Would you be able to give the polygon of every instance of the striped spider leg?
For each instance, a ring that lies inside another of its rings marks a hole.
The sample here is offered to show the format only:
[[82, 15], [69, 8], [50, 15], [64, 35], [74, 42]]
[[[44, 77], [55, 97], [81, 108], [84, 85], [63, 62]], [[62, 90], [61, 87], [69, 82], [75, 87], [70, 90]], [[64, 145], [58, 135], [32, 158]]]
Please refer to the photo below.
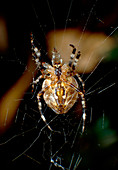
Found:
[[[41, 117], [46, 124], [49, 129], [52, 130], [52, 129], [47, 122], [42, 110], [42, 104], [40, 99], [42, 95], [43, 96], [45, 103], [57, 114], [66, 114], [75, 103], [79, 95], [81, 98], [82, 109], [83, 119], [82, 132], [84, 132], [85, 126], [86, 113], [85, 112], [85, 103], [84, 92], [85, 94], [84, 87], [84, 83], [81, 78], [75, 71], [76, 66], [79, 58], [80, 56], [80, 50], [76, 55], [76, 49], [73, 44], [69, 45], [73, 48], [69, 63], [67, 64], [62, 64], [62, 60], [60, 56], [60, 55], [54, 47], [54, 49], [52, 53], [52, 65], [49, 64], [45, 62], [41, 62], [40, 58], [41, 54], [39, 49], [34, 45], [34, 40], [33, 35], [31, 32], [31, 36], [32, 56], [36, 63], [38, 68], [40, 71], [42, 75], [38, 77], [39, 78], [32, 82], [36, 84], [39, 82], [42, 77], [44, 80], [42, 84], [42, 89], [38, 92], [37, 97], [38, 106]], [[77, 80], [73, 77], [76, 76], [78, 80], [82, 85], [82, 89], [81, 91]]]
[[[42, 65], [43, 66], [46, 66], [46, 64], [48, 68], [48, 64], [45, 62], [42, 63], [40, 60], [40, 58], [41, 54], [40, 49], [37, 48], [34, 44], [34, 40], [33, 33], [31, 33], [31, 46], [33, 61], [34, 59], [37, 66], [38, 70], [39, 68], [41, 72]], [[50, 130], [52, 131], [52, 129], [47, 122], [42, 110], [41, 95], [43, 95], [43, 94], [48, 87], [46, 88], [45, 86], [45, 89], [44, 89], [39, 92], [38, 92], [37, 96], [38, 108], [42, 119]], [[41, 75], [40, 75], [35, 81], [33, 77], [32, 88], [32, 93], [34, 90], [34, 85], [37, 85], [40, 81], [41, 79], [46, 78], [46, 75], [44, 74], [45, 72], [43, 73], [43, 70], [42, 72], [43, 74]]]
[[73, 77], [75, 75], [80, 83], [81, 83], [82, 87], [82, 90], [78, 89], [79, 88], [74, 87], [75, 89], [78, 93], [78, 96], [79, 94], [81, 98], [82, 110], [82, 117], [83, 119], [82, 132], [83, 133], [85, 129], [86, 112], [85, 111], [86, 107], [85, 96], [84, 97], [85, 91], [85, 85], [82, 79], [79, 74], [75, 72], [76, 66], [78, 62], [79, 58], [81, 54], [79, 50], [76, 55], [76, 49], [74, 45], [72, 44], [69, 45], [73, 48], [72, 53], [70, 56], [69, 66], [71, 70], [72, 74]]

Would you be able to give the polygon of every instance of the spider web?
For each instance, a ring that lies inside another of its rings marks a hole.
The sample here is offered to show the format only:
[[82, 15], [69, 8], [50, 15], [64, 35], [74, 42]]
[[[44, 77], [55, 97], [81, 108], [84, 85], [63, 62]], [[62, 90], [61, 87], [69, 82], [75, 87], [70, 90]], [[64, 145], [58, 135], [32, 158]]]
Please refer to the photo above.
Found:
[[[85, 83], [85, 95], [87, 108], [86, 113], [87, 113], [86, 128], [84, 134], [81, 133], [82, 125], [82, 111], [80, 97], [72, 109], [67, 114], [61, 115], [56, 115], [44, 102], [43, 111], [47, 121], [54, 131], [52, 133], [42, 120], [39, 113], [35, 96], [32, 98], [31, 87], [29, 83], [29, 88], [22, 99], [20, 105], [17, 109], [14, 121], [9, 129], [0, 137], [0, 156], [4, 166], [13, 168], [19, 167], [47, 169], [90, 169], [113, 168], [118, 168], [117, 153], [118, 150], [117, 145], [118, 141], [117, 128], [117, 101], [116, 99], [118, 91], [117, 82], [118, 64], [117, 60], [118, 50], [116, 46], [113, 50], [101, 57], [101, 58], [92, 71], [87, 73], [86, 71], [91, 59], [94, 55], [96, 49], [93, 50], [91, 55], [87, 60], [86, 64], [81, 74], [82, 79]], [[12, 20], [8, 21], [8, 27], [11, 32], [10, 41], [11, 45], [9, 50], [6, 54], [2, 53], [0, 61], [2, 75], [1, 96], [16, 82], [18, 78], [24, 74], [24, 70], [28, 70], [27, 63], [27, 59], [30, 49], [30, 42], [29, 35], [32, 30], [35, 34], [37, 45], [41, 46], [45, 55], [43, 61], [47, 60], [45, 40], [47, 32], [51, 30], [54, 30], [55, 47], [56, 45], [56, 29], [63, 29], [62, 42], [60, 46], [60, 52], [63, 45], [67, 29], [81, 26], [81, 34], [77, 44], [80, 48], [86, 31], [97, 32], [105, 31], [106, 35], [99, 46], [100, 50], [112, 35], [117, 43], [117, 31], [118, 25], [116, 19], [114, 23], [112, 21], [108, 24], [105, 18], [107, 14], [113, 11], [116, 2], [109, 1], [109, 6], [99, 0], [94, 0], [87, 3], [83, 1], [71, 0], [67, 2], [57, 2], [45, 0], [46, 1], [34, 1], [24, 5], [20, 2], [15, 5], [12, 16]], [[22, 23], [18, 24], [21, 17], [23, 19]], [[14, 14], [18, 17], [15, 23]], [[41, 88], [41, 82], [38, 87]], [[19, 13], [21, 9], [24, 11]], [[88, 49], [82, 49], [85, 51]], [[107, 59], [105, 55], [108, 55]]]

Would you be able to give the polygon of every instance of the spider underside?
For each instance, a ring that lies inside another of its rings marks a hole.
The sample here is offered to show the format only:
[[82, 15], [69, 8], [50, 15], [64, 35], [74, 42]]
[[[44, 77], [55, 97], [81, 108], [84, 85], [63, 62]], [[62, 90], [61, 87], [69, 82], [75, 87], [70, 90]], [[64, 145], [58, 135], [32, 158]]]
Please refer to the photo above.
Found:
[[[78, 60], [80, 56], [80, 52], [79, 50], [76, 54], [76, 48], [71, 43], [70, 45], [72, 48], [72, 53], [70, 56], [70, 60], [68, 64], [62, 64], [62, 59], [60, 58], [60, 54], [57, 52], [55, 48], [54, 49], [52, 53], [52, 65], [49, 64], [40, 60], [41, 54], [41, 50], [36, 47], [34, 43], [34, 38], [32, 32], [31, 35], [31, 40], [32, 52], [33, 60], [35, 60], [37, 67], [41, 72], [41, 74], [37, 79], [33, 81], [32, 85], [33, 89], [35, 84], [39, 83], [40, 79], [44, 79], [43, 83], [42, 84], [42, 89], [38, 92], [37, 96], [38, 108], [41, 115], [41, 117], [51, 131], [52, 129], [50, 126], [47, 122], [42, 110], [41, 96], [43, 95], [44, 100], [47, 105], [57, 114], [62, 114], [66, 113], [70, 110], [77, 100], [78, 96], [80, 96], [81, 97], [82, 111], [83, 124], [82, 125], [82, 132], [84, 132], [85, 126], [86, 115], [85, 110], [85, 99], [84, 94], [85, 92], [84, 87], [84, 83], [80, 76], [79, 75], [75, 70]], [[75, 76], [76, 76], [78, 80], [82, 85], [82, 90], [81, 90], [77, 81], [74, 77]]]

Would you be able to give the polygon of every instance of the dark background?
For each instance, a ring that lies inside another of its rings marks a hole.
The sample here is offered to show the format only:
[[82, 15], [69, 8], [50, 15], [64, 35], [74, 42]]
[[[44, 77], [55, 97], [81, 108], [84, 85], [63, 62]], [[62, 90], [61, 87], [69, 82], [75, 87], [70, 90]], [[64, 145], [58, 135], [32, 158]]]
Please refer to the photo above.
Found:
[[[118, 86], [117, 82], [118, 70], [118, 51], [117, 48], [115, 50], [111, 51], [110, 58], [107, 62], [101, 63], [89, 80], [86, 85], [86, 89], [90, 87], [103, 76], [105, 78], [94, 88], [96, 89], [100, 87], [102, 89], [115, 82], [117, 84], [102, 93], [98, 94], [98, 90], [86, 97], [87, 105], [87, 113], [90, 114], [91, 106], [93, 110], [93, 120], [91, 124], [89, 123], [89, 115], [87, 119], [87, 129], [85, 134], [81, 137], [78, 134], [77, 140], [73, 148], [70, 151], [70, 145], [74, 137], [74, 134], [68, 138], [69, 143], [59, 154], [66, 158], [65, 166], [67, 166], [70, 160], [67, 155], [72, 156], [72, 153], [81, 153], [83, 159], [78, 169], [88, 169], [92, 170], [101, 169], [118, 169], [118, 136], [117, 117], [118, 110], [117, 106]], [[27, 63], [27, 59], [30, 53], [30, 32], [32, 31], [40, 42], [41, 45], [46, 51], [45, 38], [44, 34], [54, 29], [53, 18], [55, 21], [55, 25], [56, 29], [63, 28], [65, 27], [67, 16], [71, 1], [69, 0], [53, 0], [49, 1], [53, 16], [52, 17], [46, 0], [40, 0], [38, 1], [5, 1], [1, 3], [0, 10], [0, 15], [5, 19], [7, 26], [9, 46], [5, 52], [1, 51], [0, 70], [1, 83], [0, 84], [0, 97], [17, 81], [22, 74]], [[118, 26], [118, 0], [110, 1], [104, 0], [99, 0], [96, 2], [93, 0], [73, 0], [68, 22], [67, 20], [67, 27], [78, 27], [83, 29], [91, 9], [94, 5], [94, 9], [87, 26], [86, 30], [93, 32], [103, 32], [108, 36], [114, 28]], [[48, 151], [49, 144], [46, 144], [47, 149], [47, 153], [45, 153], [46, 161], [42, 156], [42, 146], [47, 140], [46, 132], [49, 136], [49, 130], [45, 131], [36, 143], [34, 147], [32, 147], [28, 153], [26, 153], [39, 160], [40, 164], [37, 163], [25, 155], [22, 156], [13, 162], [11, 160], [25, 150], [37, 135], [38, 135], [41, 128], [44, 125], [42, 121], [41, 125], [38, 124], [37, 130], [27, 134], [21, 135], [4, 145], [0, 146], [0, 157], [1, 155], [0, 163], [1, 167], [22, 168], [39, 168], [48, 169], [49, 165], [49, 149]], [[1, 141], [4, 141], [11, 137], [35, 126], [36, 121], [32, 121], [27, 118], [25, 123], [22, 127], [22, 119], [24, 115], [24, 108], [25, 102], [21, 104], [20, 109], [21, 111], [16, 124], [11, 127], [1, 138]], [[59, 120], [66, 130], [68, 119], [71, 123], [68, 129], [77, 128], [77, 122], [74, 117], [73, 119], [69, 115], [63, 123], [63, 117], [59, 117], [53, 126], [57, 127]], [[61, 140], [60, 144], [63, 143], [62, 136], [54, 136], [53, 145], [56, 151], [58, 141]], [[31, 100], [27, 100], [30, 95], [25, 97], [27, 103], [36, 109], [36, 103]], [[105, 115], [105, 128], [103, 131], [99, 124], [102, 124], [103, 118], [102, 120], [103, 112]], [[111, 140], [115, 138], [117, 140], [109, 145], [107, 145], [107, 140]], [[35, 115], [35, 119], [41, 118], [30, 111], [30, 114]], [[104, 23], [100, 22], [96, 18], [103, 19]], [[104, 148], [100, 145], [105, 141]], [[55, 115], [49, 110], [52, 117]], [[111, 71], [111, 73], [106, 76], [104, 75]], [[117, 31], [114, 36], [117, 37], [118, 33]], [[84, 80], [87, 76], [89, 75], [84, 75]], [[72, 126], [73, 120], [76, 121]], [[74, 108], [73, 109], [73, 113], [75, 113]]]

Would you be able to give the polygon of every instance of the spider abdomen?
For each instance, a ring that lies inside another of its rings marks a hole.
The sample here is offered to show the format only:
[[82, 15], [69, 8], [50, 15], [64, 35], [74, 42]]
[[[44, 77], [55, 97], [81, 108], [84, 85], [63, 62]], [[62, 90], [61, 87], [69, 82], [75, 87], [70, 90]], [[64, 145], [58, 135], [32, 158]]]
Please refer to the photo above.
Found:
[[43, 88], [47, 87], [47, 86], [49, 87], [45, 92], [43, 96], [44, 99], [47, 105], [57, 114], [62, 114], [67, 113], [70, 108], [74, 105], [78, 97], [78, 93], [74, 88], [69, 85], [69, 83], [71, 83], [77, 88], [78, 88], [78, 84], [74, 77], [68, 77], [66, 81], [64, 81], [60, 80], [54, 83], [52, 83], [52, 81], [48, 79], [44, 80], [42, 87]]

